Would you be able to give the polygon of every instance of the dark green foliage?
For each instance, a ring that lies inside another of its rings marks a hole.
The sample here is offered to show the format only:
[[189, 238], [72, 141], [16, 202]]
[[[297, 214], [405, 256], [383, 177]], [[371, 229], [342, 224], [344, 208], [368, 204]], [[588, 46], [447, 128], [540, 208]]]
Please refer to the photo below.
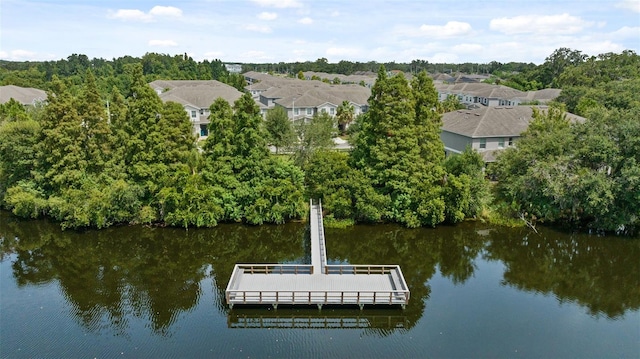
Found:
[[108, 163], [112, 156], [112, 147], [114, 143], [114, 139], [108, 121], [108, 114], [99, 93], [93, 73], [88, 69], [85, 78], [85, 82], [78, 107], [79, 115], [82, 120], [82, 130], [83, 148], [86, 155], [87, 167], [87, 172], [92, 175], [100, 174], [108, 168]]
[[490, 198], [488, 184], [484, 177], [484, 162], [481, 155], [468, 146], [462, 154], [449, 156], [444, 163], [445, 168], [448, 174], [448, 179], [452, 179], [463, 182], [468, 180], [469, 184], [460, 191], [468, 195], [468, 199], [464, 199], [466, 196], [458, 195], [461, 200], [457, 202], [462, 206], [453, 206], [459, 208], [466, 218], [473, 218], [479, 216], [482, 210], [489, 202]]
[[443, 114], [444, 113], [466, 108], [465, 104], [460, 103], [460, 101], [457, 95], [449, 94], [445, 100], [445, 101], [439, 103], [438, 109], [438, 113], [439, 112]]
[[223, 156], [232, 156], [234, 152], [233, 143], [234, 129], [233, 114], [233, 110], [227, 101], [219, 97], [210, 107], [209, 126], [210, 133], [203, 147], [204, 152], [213, 159], [217, 159]]
[[279, 148], [289, 147], [295, 142], [295, 133], [294, 133], [291, 121], [288, 117], [284, 107], [276, 106], [276, 107], [267, 111], [265, 124], [268, 136], [268, 143], [275, 147], [277, 154]]
[[12, 98], [7, 102], [0, 105], [0, 124], [4, 122], [17, 122], [29, 119], [27, 112], [24, 106], [13, 98]]
[[304, 197], [304, 173], [289, 160], [269, 157], [263, 121], [259, 109], [250, 95], [246, 94], [235, 102], [233, 109], [223, 100], [219, 99], [211, 106], [210, 125], [211, 132], [204, 146], [204, 166], [202, 172], [202, 180], [211, 190], [206, 195], [209, 201], [215, 204], [215, 221], [244, 221], [251, 224], [274, 223], [282, 223], [287, 220], [299, 218], [304, 214], [306, 201]]
[[404, 224], [410, 227], [433, 226], [445, 220], [445, 201], [443, 190], [445, 172], [442, 163], [444, 156], [444, 147], [439, 137], [440, 116], [437, 111], [437, 95], [429, 78], [424, 74], [418, 75], [410, 87], [404, 76], [400, 75], [388, 78], [385, 69], [381, 68], [370, 99], [370, 111], [362, 119], [355, 141], [351, 162], [356, 169], [361, 170], [376, 192], [384, 197], [387, 205], [384, 211], [383, 219]]
[[268, 150], [262, 115], [258, 106], [252, 97], [249, 93], [246, 93], [236, 101], [234, 105], [234, 114], [232, 118], [234, 125], [233, 139], [234, 143], [234, 148], [233, 155], [237, 157], [244, 158], [251, 161], [259, 161], [268, 156]]
[[322, 198], [323, 208], [326, 216], [337, 219], [353, 219], [363, 222], [377, 222], [381, 220], [383, 215], [383, 210], [387, 205], [385, 197], [377, 193], [371, 185], [369, 180], [365, 178], [362, 172], [349, 166], [349, 155], [341, 152], [321, 150], [314, 153], [305, 167], [306, 177], [306, 185], [309, 198]]
[[35, 168], [36, 154], [37, 156], [36, 147], [41, 129], [39, 123], [29, 118], [25, 112], [17, 116], [12, 116], [11, 119], [0, 123], [0, 204], [4, 197], [6, 190], [21, 181], [27, 181], [31, 178], [31, 174]]
[[551, 109], [546, 113], [535, 113], [533, 122], [515, 149], [509, 149], [500, 157], [494, 169], [500, 181], [498, 185], [499, 193], [507, 202], [514, 202], [521, 214], [539, 220], [554, 223], [567, 223], [607, 231], [628, 231], [639, 225], [640, 217], [640, 166], [639, 145], [640, 125], [638, 110], [604, 110], [592, 111], [590, 119], [583, 123], [569, 124], [559, 110]]
[[295, 146], [293, 157], [296, 164], [303, 167], [312, 155], [319, 150], [331, 148], [334, 144], [332, 139], [335, 135], [335, 121], [328, 113], [324, 112], [319, 114], [315, 114], [310, 120], [300, 120], [295, 125], [295, 129], [298, 138], [298, 142]]
[[337, 109], [336, 114], [336, 118], [339, 129], [343, 136], [346, 132], [346, 131], [349, 126], [355, 119], [354, 112], [354, 108], [348, 100], [344, 100]]
[[48, 93], [48, 104], [41, 125], [42, 130], [36, 147], [37, 155], [37, 164], [36, 169], [38, 173], [37, 179], [43, 187], [47, 193], [53, 193], [67, 187], [78, 187], [84, 175], [87, 165], [86, 158], [83, 148], [83, 134], [82, 119], [78, 113], [76, 104], [73, 97], [64, 84], [55, 76], [52, 85], [52, 91]]

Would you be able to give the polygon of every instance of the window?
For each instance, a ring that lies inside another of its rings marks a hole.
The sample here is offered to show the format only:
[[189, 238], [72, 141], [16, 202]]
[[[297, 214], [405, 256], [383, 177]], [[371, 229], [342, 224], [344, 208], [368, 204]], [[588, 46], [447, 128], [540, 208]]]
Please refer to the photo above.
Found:
[[306, 114], [308, 115], [312, 115], [313, 113], [313, 109], [311, 108], [307, 108], [306, 110]]
[[508, 140], [508, 146], [513, 146], [513, 137], [509, 137]]
[[326, 108], [322, 108], [321, 111], [321, 113], [326, 113]]
[[330, 114], [333, 115], [335, 114], [335, 108], [330, 108]]
[[482, 149], [486, 149], [486, 140], [485, 138], [481, 138], [479, 144], [479, 148]]
[[191, 111], [191, 116], [192, 118], [196, 118], [197, 114], [198, 113], [194, 110]]
[[498, 147], [500, 148], [504, 148], [505, 141], [504, 138], [499, 138], [498, 143]]
[[299, 108], [295, 108], [294, 111], [294, 115], [299, 115]]

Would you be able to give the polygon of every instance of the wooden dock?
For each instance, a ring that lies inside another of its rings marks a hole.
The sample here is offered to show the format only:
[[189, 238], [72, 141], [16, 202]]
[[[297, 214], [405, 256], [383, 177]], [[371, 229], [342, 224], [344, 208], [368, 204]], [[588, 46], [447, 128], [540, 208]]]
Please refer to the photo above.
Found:
[[237, 305], [272, 305], [275, 309], [279, 305], [317, 305], [320, 310], [323, 305], [357, 305], [362, 309], [364, 305], [399, 305], [404, 308], [408, 302], [410, 294], [399, 265], [327, 265], [321, 202], [311, 202], [310, 213], [311, 254], [311, 264], [236, 264], [226, 290], [226, 300], [230, 307]]

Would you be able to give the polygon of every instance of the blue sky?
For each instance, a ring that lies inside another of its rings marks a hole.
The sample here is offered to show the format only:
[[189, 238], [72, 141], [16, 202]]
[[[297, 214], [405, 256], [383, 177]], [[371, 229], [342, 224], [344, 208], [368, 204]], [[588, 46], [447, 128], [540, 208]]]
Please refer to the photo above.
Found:
[[434, 62], [503, 62], [516, 61], [540, 63], [557, 48], [566, 47], [591, 55], [628, 49], [640, 52], [640, 0], [488, 0], [484, 1], [406, 0], [161, 0], [39, 0], [2, 0], [0, 7], [0, 59], [21, 61], [32, 60], [57, 60], [75, 53], [108, 59], [128, 55], [139, 57], [148, 52], [171, 54], [187, 53], [198, 61], [217, 58], [225, 62], [274, 62], [313, 61], [324, 56], [329, 62], [348, 61], [408, 62], [418, 59]]

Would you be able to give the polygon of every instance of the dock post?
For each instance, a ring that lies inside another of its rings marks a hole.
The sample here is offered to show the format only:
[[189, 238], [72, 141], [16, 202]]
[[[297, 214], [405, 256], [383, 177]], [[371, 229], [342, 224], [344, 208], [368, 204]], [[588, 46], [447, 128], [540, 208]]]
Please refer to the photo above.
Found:
[[319, 303], [317, 304], [318, 310], [322, 310], [322, 308], [323, 304]]
[[364, 304], [359, 304], [359, 307], [361, 311], [364, 309]]

